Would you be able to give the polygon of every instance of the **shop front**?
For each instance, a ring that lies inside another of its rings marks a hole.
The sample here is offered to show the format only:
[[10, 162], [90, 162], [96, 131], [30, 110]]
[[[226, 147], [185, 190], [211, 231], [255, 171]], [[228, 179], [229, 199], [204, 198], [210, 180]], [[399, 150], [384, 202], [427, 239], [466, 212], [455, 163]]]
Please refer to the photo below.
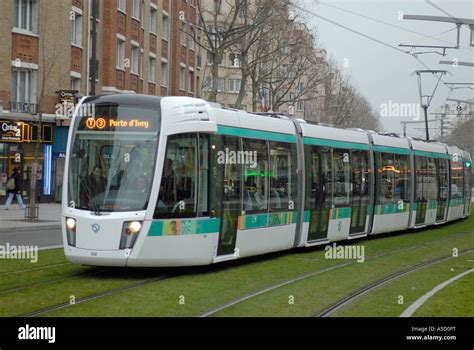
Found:
[[53, 167], [52, 163], [53, 159], [52, 145], [53, 141], [53, 124], [47, 123], [38, 124], [32, 121], [10, 120], [0, 120], [0, 203], [4, 204], [7, 197], [7, 182], [9, 178], [13, 173], [15, 168], [19, 168], [22, 180], [22, 195], [25, 202], [28, 203], [31, 191], [31, 180], [34, 164], [37, 163], [37, 175], [35, 179], [37, 202], [51, 202], [54, 197], [52, 180], [53, 174]]

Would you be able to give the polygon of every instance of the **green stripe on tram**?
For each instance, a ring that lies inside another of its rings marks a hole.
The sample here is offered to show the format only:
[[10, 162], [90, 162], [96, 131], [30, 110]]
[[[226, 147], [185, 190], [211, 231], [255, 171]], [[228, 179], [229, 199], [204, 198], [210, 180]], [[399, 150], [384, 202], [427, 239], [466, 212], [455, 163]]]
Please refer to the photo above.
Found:
[[385, 146], [375, 145], [374, 147], [374, 151], [378, 152], [389, 153], [400, 154], [405, 155], [409, 155], [409, 149], [402, 148], [396, 147]]
[[375, 207], [375, 215], [380, 215], [395, 214], [408, 212], [410, 207], [410, 204], [406, 203], [404, 204], [402, 210], [396, 202], [392, 204], [377, 204]]
[[346, 219], [351, 217], [351, 207], [346, 207], [342, 208], [333, 208], [332, 211], [332, 215], [331, 219], [333, 220], [342, 219]]
[[218, 233], [220, 229], [220, 219], [210, 219], [174, 219], [153, 221], [147, 236], [155, 237], [164, 236], [184, 236], [188, 235]]
[[450, 199], [448, 202], [448, 206], [450, 207], [454, 207], [461, 206], [463, 204], [464, 200], [463, 198], [453, 198], [455, 199]]
[[239, 137], [248, 138], [261, 139], [273, 141], [292, 143], [296, 143], [296, 136], [287, 134], [256, 130], [225, 126], [218, 125], [217, 129], [217, 133], [221, 135], [235, 136]]
[[438, 208], [437, 207], [437, 201], [435, 200], [429, 200], [427, 209], [429, 210], [434, 209]]
[[297, 216], [298, 216], [296, 212], [281, 212], [277, 213], [268, 213], [239, 216], [238, 229], [241, 230], [245, 230], [276, 226], [295, 224], [297, 221]]
[[333, 140], [317, 138], [309, 137], [305, 137], [304, 140], [304, 144], [309, 145], [323, 146], [328, 147], [348, 149], [365, 150], [370, 150], [370, 145], [368, 144], [355, 143], [351, 142]]
[[415, 156], [421, 156], [433, 158], [447, 159], [451, 159], [449, 155], [440, 153], [423, 151], [418, 150], [414, 150], [413, 152]]

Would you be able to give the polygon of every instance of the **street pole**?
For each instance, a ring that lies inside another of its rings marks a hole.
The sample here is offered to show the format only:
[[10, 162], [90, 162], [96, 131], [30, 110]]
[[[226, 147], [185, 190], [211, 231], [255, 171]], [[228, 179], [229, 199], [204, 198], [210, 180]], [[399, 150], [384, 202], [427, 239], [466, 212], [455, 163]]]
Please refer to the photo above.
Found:
[[429, 141], [430, 139], [429, 133], [428, 118], [428, 106], [426, 105], [423, 106], [425, 116], [425, 120], [426, 136], [426, 141]]
[[91, 92], [90, 92], [92, 96], [96, 95], [97, 63], [97, 20], [96, 22], [97, 15], [96, 11], [99, 5], [98, 0], [92, 0], [91, 4], [92, 8], [91, 13], [92, 11], [92, 21], [91, 44], [92, 47], [91, 50], [91, 70], [90, 74], [91, 78]]

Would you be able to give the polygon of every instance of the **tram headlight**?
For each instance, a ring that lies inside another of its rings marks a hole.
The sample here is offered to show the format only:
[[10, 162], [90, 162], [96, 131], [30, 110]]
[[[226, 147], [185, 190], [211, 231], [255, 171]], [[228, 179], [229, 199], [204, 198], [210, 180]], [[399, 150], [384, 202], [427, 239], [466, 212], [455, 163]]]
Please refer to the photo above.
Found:
[[129, 222], [125, 222], [123, 226], [121, 237], [120, 245], [120, 249], [127, 249], [132, 248], [141, 230], [143, 225], [143, 221], [131, 221]]
[[68, 245], [73, 246], [77, 245], [76, 244], [76, 220], [72, 218], [66, 218], [66, 229]]

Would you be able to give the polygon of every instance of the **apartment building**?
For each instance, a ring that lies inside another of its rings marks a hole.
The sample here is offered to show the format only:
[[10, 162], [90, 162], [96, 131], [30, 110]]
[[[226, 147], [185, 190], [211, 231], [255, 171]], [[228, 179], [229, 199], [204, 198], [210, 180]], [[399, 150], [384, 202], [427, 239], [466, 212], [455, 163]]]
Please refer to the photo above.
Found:
[[[21, 167], [24, 183], [24, 195], [28, 195], [29, 178], [33, 164], [37, 161], [39, 173], [37, 181], [38, 191], [44, 201], [60, 199], [62, 178], [70, 114], [71, 102], [75, 93], [83, 95], [117, 93], [136, 93], [165, 96], [170, 95], [193, 96], [199, 97], [201, 84], [200, 53], [190, 35], [196, 23], [196, 11], [195, 0], [9, 0], [0, 1], [0, 40], [3, 45], [0, 55], [0, 159], [0, 202], [5, 200], [7, 180], [15, 167]], [[35, 158], [36, 145], [39, 145], [39, 157]]]

